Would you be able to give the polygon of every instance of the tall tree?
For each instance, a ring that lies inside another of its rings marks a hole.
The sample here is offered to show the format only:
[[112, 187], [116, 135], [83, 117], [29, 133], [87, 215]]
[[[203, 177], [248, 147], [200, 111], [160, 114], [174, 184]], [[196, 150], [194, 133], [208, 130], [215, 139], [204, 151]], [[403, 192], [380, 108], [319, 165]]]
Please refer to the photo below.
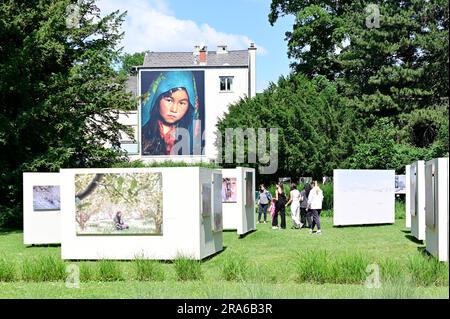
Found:
[[[366, 122], [368, 127], [372, 127], [378, 119], [387, 118], [396, 128], [396, 142], [415, 147], [428, 147], [441, 137], [438, 133], [441, 127], [448, 125], [449, 67], [449, 5], [447, 0], [377, 1], [325, 0], [272, 0], [269, 22], [273, 25], [281, 15], [296, 14], [296, 20], [292, 31], [285, 33], [288, 44], [288, 55], [294, 59], [293, 68], [311, 78], [321, 75], [337, 82], [338, 91], [348, 97]], [[448, 139], [448, 135], [441, 138]]]
[[[257, 94], [255, 98], [242, 100], [230, 106], [229, 110], [218, 123], [217, 137], [222, 140], [222, 156], [231, 144], [224, 145], [226, 128], [254, 128], [257, 133], [258, 128], [278, 128], [279, 132], [278, 165], [276, 176], [268, 176], [260, 175], [258, 179], [267, 181], [276, 177], [282, 177], [289, 176], [295, 178], [302, 176], [312, 176], [316, 177], [331, 176], [333, 168], [338, 167], [348, 154], [352, 152], [353, 146], [358, 140], [360, 129], [359, 124], [355, 120], [355, 114], [347, 105], [345, 100], [337, 93], [334, 84], [320, 76], [311, 81], [303, 75], [293, 75], [286, 78], [281, 76], [277, 84], [273, 84], [261, 94]], [[225, 166], [235, 166], [235, 163], [230, 165], [225, 162]], [[248, 155], [248, 139], [246, 149]], [[260, 165], [256, 163], [254, 167]]]
[[134, 53], [131, 54], [127, 53], [126, 53], [120, 56], [120, 68], [119, 72], [126, 75], [129, 75], [133, 73], [133, 67], [143, 65], [144, 62], [145, 52], [138, 52]]
[[22, 206], [22, 171], [54, 171], [62, 167], [77, 167], [104, 166], [116, 161], [122, 154], [118, 151], [120, 132], [125, 128], [117, 123], [118, 110], [132, 109], [134, 104], [130, 95], [124, 91], [126, 77], [118, 74], [112, 67], [120, 55], [118, 45], [122, 35], [119, 30], [125, 15], [115, 12], [102, 18], [93, 0], [78, 1], [62, 0], [5, 0], [0, 3], [0, 166], [2, 170], [0, 177], [0, 224], [20, 225]]

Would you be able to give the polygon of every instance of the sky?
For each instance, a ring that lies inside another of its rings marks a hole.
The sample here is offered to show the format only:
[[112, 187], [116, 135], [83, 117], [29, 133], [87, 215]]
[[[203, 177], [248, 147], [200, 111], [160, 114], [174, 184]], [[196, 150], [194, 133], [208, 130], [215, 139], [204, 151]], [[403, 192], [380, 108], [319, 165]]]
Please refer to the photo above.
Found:
[[125, 34], [122, 44], [124, 52], [131, 53], [145, 51], [163, 52], [182, 51], [187, 52], [192, 51], [195, 45], [207, 45], [209, 50], [216, 51], [217, 45], [226, 44], [229, 50], [238, 50], [247, 49], [252, 41], [256, 44], [257, 50], [256, 64], [257, 92], [262, 92], [272, 82], [277, 82], [280, 75], [288, 75], [290, 71], [289, 66], [290, 61], [287, 56], [287, 43], [284, 39], [286, 31], [290, 31], [294, 22], [294, 16], [281, 17], [273, 27], [268, 21], [271, 0], [230, 0], [226, 1], [196, 0], [187, 1], [183, 0], [99, 0], [97, 4], [103, 16], [118, 9], [121, 12], [128, 11], [123, 27]]

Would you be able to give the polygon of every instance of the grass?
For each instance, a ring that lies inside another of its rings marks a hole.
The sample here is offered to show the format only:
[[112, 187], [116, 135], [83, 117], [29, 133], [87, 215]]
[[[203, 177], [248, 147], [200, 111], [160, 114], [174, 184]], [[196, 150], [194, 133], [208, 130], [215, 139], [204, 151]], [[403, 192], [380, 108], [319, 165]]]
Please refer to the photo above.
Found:
[[100, 281], [120, 281], [124, 279], [122, 274], [121, 265], [120, 263], [116, 261], [106, 260], [101, 260], [98, 264], [98, 277]]
[[359, 284], [363, 283], [368, 274], [366, 272], [366, 267], [370, 264], [367, 257], [361, 253], [348, 253], [336, 256], [325, 250], [321, 249], [315, 250], [308, 250], [302, 253], [300, 253], [296, 262], [297, 268], [297, 282], [308, 282], [321, 284], [326, 283], [349, 284]]
[[82, 263], [79, 267], [80, 282], [85, 282], [94, 281], [96, 278], [95, 274], [95, 270], [94, 265], [93, 265], [89, 263]]
[[397, 260], [393, 259], [385, 259], [380, 262], [380, 271], [381, 279], [383, 282], [390, 283], [397, 281], [403, 281], [407, 278], [405, 278], [404, 268], [402, 264]]
[[412, 255], [409, 259], [408, 267], [412, 275], [413, 282], [418, 285], [428, 286], [431, 285], [448, 285], [448, 278], [449, 272], [448, 263], [444, 264], [440, 262], [436, 259], [432, 257], [425, 255]]
[[223, 263], [221, 271], [222, 279], [228, 281], [234, 281], [245, 280], [247, 277], [249, 268], [247, 260], [242, 256], [236, 255], [234, 254], [229, 256]]
[[0, 259], [0, 282], [5, 282], [14, 281], [16, 278], [16, 269], [14, 263], [9, 261], [5, 259]]
[[25, 281], [33, 281], [37, 282], [54, 281], [58, 281], [62, 280], [66, 278], [66, 268], [65, 264], [62, 260], [55, 256], [51, 255], [41, 256], [33, 258], [28, 258], [23, 261], [22, 268], [22, 279]]
[[199, 280], [203, 278], [203, 275], [201, 266], [201, 262], [200, 262], [189, 257], [184, 256], [180, 256], [174, 260], [174, 266], [177, 277], [177, 279], [181, 281], [194, 280]]
[[[36, 269], [40, 259], [50, 256], [59, 261], [60, 246], [41, 246], [27, 247], [23, 245], [23, 236], [21, 232], [0, 232], [0, 258], [15, 266], [15, 282], [0, 282], [0, 298], [190, 298], [362, 298], [449, 298], [448, 281], [448, 263], [439, 263], [421, 253], [425, 245], [407, 239], [408, 232], [404, 227], [404, 220], [398, 220], [392, 225], [357, 227], [332, 227], [332, 218], [321, 217], [323, 235], [310, 235], [307, 230], [290, 230], [291, 220], [287, 219], [287, 230], [272, 230], [270, 224], [257, 224], [257, 230], [241, 239], [235, 232], [223, 232], [225, 250], [201, 262], [180, 258], [172, 262], [151, 262], [138, 265], [139, 261], [125, 262], [86, 261], [61, 263], [65, 265], [74, 264], [80, 266], [80, 289], [70, 289], [65, 286], [65, 277], [49, 282], [38, 276], [28, 280], [24, 278], [22, 265], [32, 260], [37, 264], [29, 266]], [[381, 289], [369, 289], [364, 283], [367, 275], [366, 264], [380, 265]], [[308, 263], [315, 266], [322, 265], [312, 279], [307, 275], [310, 270], [303, 266]], [[164, 274], [164, 279], [157, 281], [152, 272], [159, 268]], [[302, 270], [305, 274], [304, 279], [298, 280]], [[302, 258], [306, 258], [305, 262], [301, 263]]]
[[364, 282], [368, 275], [366, 270], [370, 262], [365, 254], [361, 252], [356, 253], [347, 253], [343, 255], [336, 256], [330, 263], [331, 272], [333, 276], [335, 283], [352, 284], [360, 284]]
[[142, 281], [163, 281], [165, 277], [164, 271], [160, 262], [151, 260], [145, 260], [141, 258], [138, 258], [134, 261], [136, 269], [136, 279]]
[[398, 219], [405, 219], [406, 217], [406, 205], [405, 201], [399, 200], [395, 200], [395, 218]]

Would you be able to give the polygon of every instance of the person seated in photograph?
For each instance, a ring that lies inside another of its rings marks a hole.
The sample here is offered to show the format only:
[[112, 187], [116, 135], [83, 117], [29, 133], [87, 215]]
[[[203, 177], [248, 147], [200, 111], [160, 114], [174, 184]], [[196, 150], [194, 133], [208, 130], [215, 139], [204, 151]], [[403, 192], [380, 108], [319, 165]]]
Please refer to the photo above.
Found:
[[[200, 154], [194, 154], [199, 147], [203, 148], [199, 111], [199, 104], [195, 80], [193, 73], [189, 71], [167, 71], [160, 74], [152, 84], [149, 91], [149, 96], [141, 112], [150, 116], [147, 122], [142, 124], [142, 155], [202, 155]], [[189, 143], [184, 142], [180, 145], [191, 147], [187, 151], [182, 147], [177, 150], [173, 150], [174, 145], [187, 135], [179, 129], [184, 129], [189, 135]]]
[[118, 211], [115, 216], [113, 220], [114, 220], [116, 230], [122, 230], [129, 229], [129, 227], [128, 225], [124, 223], [123, 215], [121, 211]]

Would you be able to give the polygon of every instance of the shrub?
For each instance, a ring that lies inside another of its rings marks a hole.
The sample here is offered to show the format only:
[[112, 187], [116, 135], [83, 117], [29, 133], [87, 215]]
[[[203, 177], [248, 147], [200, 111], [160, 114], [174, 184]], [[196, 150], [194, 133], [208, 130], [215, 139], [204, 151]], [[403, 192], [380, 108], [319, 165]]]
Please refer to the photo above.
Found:
[[12, 262], [5, 259], [0, 259], [0, 282], [11, 282], [15, 280], [16, 278], [16, 273], [15, 264]]
[[136, 271], [136, 279], [144, 281], [163, 281], [165, 276], [165, 275], [160, 263], [156, 261], [150, 260], [139, 259], [135, 259], [134, 263]]
[[406, 217], [406, 205], [404, 201], [400, 200], [396, 200], [395, 203], [395, 218], [398, 219], [405, 219]]
[[192, 259], [188, 257], [179, 257], [174, 260], [174, 265], [176, 273], [178, 280], [184, 281], [191, 280], [199, 280], [203, 278], [203, 275], [200, 262], [196, 260]]
[[64, 280], [66, 276], [65, 265], [63, 261], [58, 258], [54, 256], [40, 256], [40, 257], [28, 259], [25, 259], [23, 263], [22, 274], [22, 279], [26, 281], [34, 281], [38, 282], [43, 281], [55, 281]]
[[333, 184], [331, 183], [328, 183], [318, 186], [322, 189], [324, 198], [323, 201], [322, 206], [323, 210], [332, 210], [333, 208]]
[[119, 263], [114, 261], [108, 260], [102, 260], [99, 262], [98, 275], [99, 280], [104, 281], [119, 281], [123, 280], [122, 271]]

